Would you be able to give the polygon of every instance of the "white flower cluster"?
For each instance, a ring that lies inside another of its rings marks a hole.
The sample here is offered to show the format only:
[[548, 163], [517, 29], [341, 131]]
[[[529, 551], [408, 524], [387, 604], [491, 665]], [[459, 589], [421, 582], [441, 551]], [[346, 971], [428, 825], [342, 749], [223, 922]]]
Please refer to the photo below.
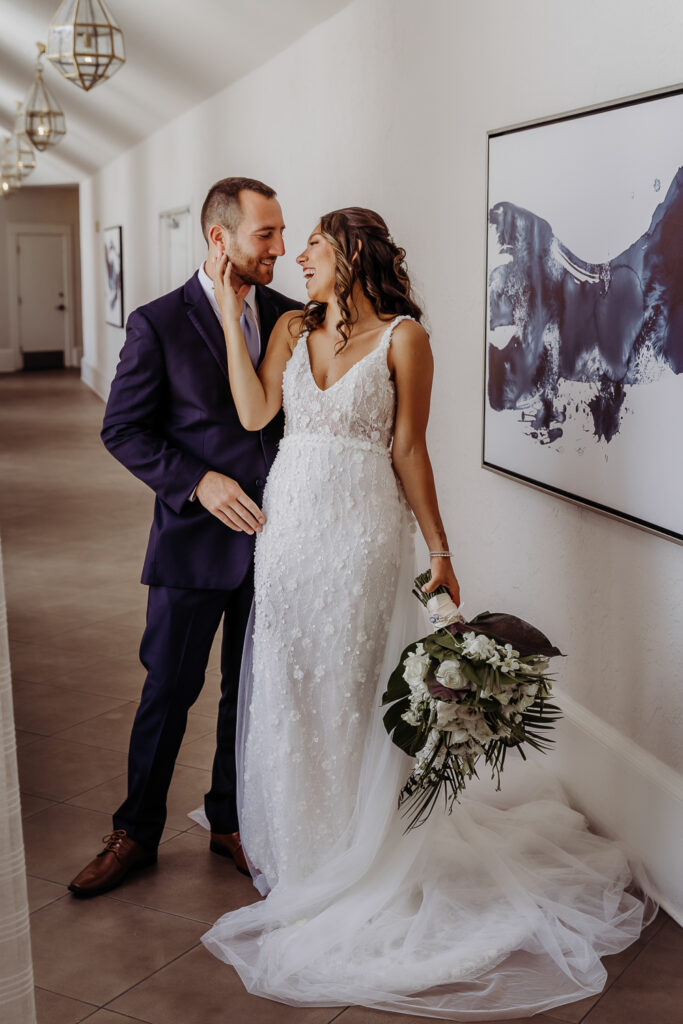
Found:
[[[539, 654], [521, 653], [510, 643], [501, 643], [464, 625], [466, 633], [441, 629], [409, 648], [399, 669], [407, 687], [395, 686], [393, 675], [385, 697], [400, 698], [402, 719], [410, 728], [402, 727], [394, 731], [394, 742], [404, 750], [415, 755], [415, 764], [401, 792], [399, 804], [409, 804], [412, 818], [408, 828], [414, 828], [429, 817], [437, 794], [443, 791], [450, 806], [466, 788], [468, 780], [477, 775], [477, 761], [484, 758], [493, 778], [500, 780], [507, 748], [529, 744], [539, 750], [545, 749], [547, 741], [539, 729], [549, 727], [540, 720], [547, 709], [546, 723], [552, 724], [560, 715], [559, 709], [548, 701], [553, 687], [548, 673], [549, 659]], [[394, 715], [384, 720], [390, 732], [393, 728]]]
[[403, 676], [410, 688], [410, 707], [401, 717], [411, 726], [429, 725], [430, 731], [427, 741], [417, 755], [414, 778], [422, 778], [437, 747], [443, 743], [429, 773], [438, 771], [450, 751], [461, 758], [470, 759], [484, 753], [485, 745], [493, 739], [509, 737], [511, 725], [522, 720], [522, 712], [533, 704], [538, 695], [541, 678], [548, 670], [548, 660], [540, 657], [520, 663], [518, 651], [510, 644], [500, 645], [487, 636], [470, 632], [463, 635], [458, 654], [439, 663], [433, 678], [441, 686], [454, 691], [474, 691], [473, 683], [463, 669], [463, 657], [482, 667], [490, 666], [493, 672], [485, 672], [479, 696], [486, 700], [494, 699], [499, 706], [497, 714], [498, 728], [492, 728], [480, 707], [458, 699], [444, 700], [433, 697], [425, 681], [433, 661], [421, 642], [405, 657]]
[[422, 642], [416, 644], [415, 651], [410, 653], [403, 662], [404, 666], [403, 676], [410, 688], [410, 708], [402, 717], [407, 723], [413, 726], [418, 726], [423, 719], [425, 711], [431, 707], [432, 698], [424, 681], [429, 668], [431, 659], [425, 652]]
[[461, 650], [463, 655], [473, 661], [484, 662], [506, 674], [513, 676], [520, 667], [519, 652], [513, 648], [511, 644], [499, 645], [493, 639], [482, 634], [476, 634], [472, 631], [464, 634]]
[[424, 781], [432, 775], [437, 776], [439, 770], [443, 765], [449, 752], [447, 745], [442, 745], [428, 770], [429, 763], [443, 738], [441, 732], [434, 727], [430, 732], [425, 744], [416, 757], [416, 763], [412, 773], [412, 778], [416, 781]]

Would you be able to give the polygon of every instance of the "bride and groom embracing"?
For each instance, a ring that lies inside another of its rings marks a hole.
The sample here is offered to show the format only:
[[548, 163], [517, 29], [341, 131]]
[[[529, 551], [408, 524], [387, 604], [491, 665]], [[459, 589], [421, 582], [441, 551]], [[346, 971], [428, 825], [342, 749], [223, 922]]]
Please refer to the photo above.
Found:
[[209, 257], [185, 286], [132, 313], [105, 417], [102, 439], [115, 457], [156, 491], [155, 515], [143, 575], [150, 597], [140, 657], [148, 672], [130, 742], [129, 791], [102, 851], [69, 886], [76, 897], [104, 893], [156, 858], [170, 780], [191, 705], [200, 692], [214, 635], [224, 617], [216, 756], [205, 806], [214, 852], [230, 856], [267, 899], [223, 916], [202, 939], [209, 950], [236, 968], [250, 992], [295, 1005], [358, 1004], [454, 1020], [534, 1013], [600, 991], [606, 978], [599, 956], [622, 949], [640, 934], [646, 906], [631, 891], [628, 861], [619, 846], [593, 835], [556, 792], [544, 791], [505, 809], [485, 797], [465, 798], [451, 816], [434, 814], [424, 826], [404, 835], [396, 800], [409, 769], [406, 758], [385, 736], [379, 706], [385, 682], [405, 642], [406, 606], [411, 597], [411, 509], [430, 551], [431, 590], [443, 584], [460, 604], [425, 441], [433, 363], [401, 250], [378, 214], [355, 206], [320, 217], [299, 258], [309, 299], [304, 307], [269, 288], [276, 259], [284, 253], [282, 213], [273, 190], [253, 179], [227, 178], [212, 187], [201, 211]]

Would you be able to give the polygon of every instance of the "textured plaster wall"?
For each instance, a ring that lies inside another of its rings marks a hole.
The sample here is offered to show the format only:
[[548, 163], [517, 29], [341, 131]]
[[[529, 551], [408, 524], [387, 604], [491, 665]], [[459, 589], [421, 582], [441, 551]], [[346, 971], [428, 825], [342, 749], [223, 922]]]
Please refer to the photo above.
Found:
[[[430, 437], [441, 502], [468, 613], [488, 607], [513, 611], [536, 622], [570, 655], [560, 667], [560, 683], [580, 704], [670, 766], [682, 765], [680, 667], [683, 662], [683, 548], [480, 469], [484, 303], [486, 130], [675, 84], [681, 78], [680, 41], [683, 31], [683, 5], [677, 0], [576, 0], [570, 5], [552, 0], [423, 0], [359, 0], [272, 61], [182, 117], [99, 173], [82, 187], [85, 373], [104, 392], [113, 373], [124, 332], [104, 325], [102, 267], [95, 225], [123, 224], [126, 311], [158, 294], [157, 227], [159, 211], [190, 203], [197, 216], [207, 187], [218, 177], [237, 173], [260, 176], [278, 189], [288, 225], [289, 251], [278, 269], [275, 286], [291, 294], [304, 294], [293, 259], [320, 212], [350, 203], [378, 208], [408, 252], [409, 263], [429, 316], [437, 369]], [[197, 231], [195, 257], [201, 259], [201, 236]]]

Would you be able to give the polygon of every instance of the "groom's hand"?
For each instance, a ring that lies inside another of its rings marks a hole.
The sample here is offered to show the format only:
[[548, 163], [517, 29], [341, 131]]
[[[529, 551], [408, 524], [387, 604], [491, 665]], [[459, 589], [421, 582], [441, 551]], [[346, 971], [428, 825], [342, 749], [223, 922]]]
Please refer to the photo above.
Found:
[[208, 471], [200, 481], [196, 489], [196, 498], [207, 510], [232, 530], [249, 534], [260, 533], [266, 520], [258, 506], [242, 489], [234, 479], [214, 471]]

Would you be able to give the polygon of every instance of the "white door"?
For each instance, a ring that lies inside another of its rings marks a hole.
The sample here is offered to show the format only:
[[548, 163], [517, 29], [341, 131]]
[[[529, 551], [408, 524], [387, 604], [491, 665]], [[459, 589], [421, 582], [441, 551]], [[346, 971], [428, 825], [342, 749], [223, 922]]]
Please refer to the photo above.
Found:
[[71, 297], [68, 237], [62, 234], [31, 232], [17, 234], [17, 290], [19, 347], [22, 353], [43, 353], [60, 351], [64, 353], [64, 365], [70, 365], [72, 338], [73, 311], [69, 307]]

